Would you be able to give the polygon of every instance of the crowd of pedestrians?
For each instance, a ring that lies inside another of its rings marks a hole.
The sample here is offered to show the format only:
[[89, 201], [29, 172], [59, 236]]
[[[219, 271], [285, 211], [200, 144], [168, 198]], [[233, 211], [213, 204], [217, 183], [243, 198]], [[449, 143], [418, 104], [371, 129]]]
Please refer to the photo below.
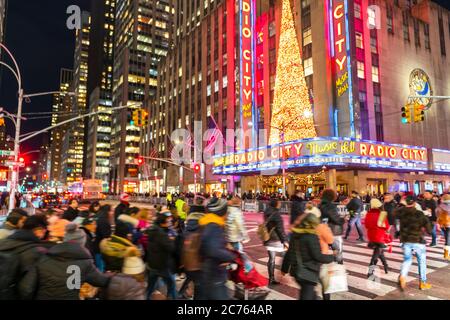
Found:
[[[157, 206], [149, 209], [132, 207], [129, 194], [122, 194], [116, 208], [96, 202], [91, 203], [87, 210], [81, 212], [77, 200], [71, 199], [63, 215], [51, 210], [31, 216], [21, 209], [15, 209], [8, 216], [0, 232], [0, 300], [103, 299], [118, 300], [175, 299], [221, 300], [230, 298], [230, 291], [226, 284], [230, 273], [241, 267], [244, 275], [255, 271], [250, 258], [245, 253], [245, 245], [250, 239], [245, 227], [241, 198], [237, 196], [199, 195], [188, 201], [189, 194], [166, 194], [167, 206]], [[427, 232], [433, 237], [430, 246], [436, 246], [439, 233], [445, 236], [444, 259], [449, 260], [450, 244], [450, 195], [439, 196], [428, 191], [418, 198], [408, 193], [363, 199], [355, 190], [348, 199], [328, 188], [316, 196], [307, 198], [301, 191], [292, 196], [289, 224], [286, 229], [280, 210], [282, 197], [272, 197], [263, 215], [267, 235], [261, 244], [268, 251], [268, 285], [273, 286], [279, 285], [281, 279], [276, 278], [276, 256], [283, 258], [281, 274], [292, 276], [300, 286], [300, 300], [316, 300], [316, 285], [325, 284], [324, 271], [330, 263], [345, 265], [343, 257], [344, 241], [352, 236], [352, 228], [356, 227], [358, 235], [357, 241], [366, 242], [373, 252], [368, 269], [368, 279], [373, 278], [379, 260], [385, 273], [390, 272], [388, 258], [384, 253], [394, 238], [399, 238], [403, 248], [404, 260], [398, 280], [400, 288], [406, 289], [406, 279], [414, 256], [418, 259], [420, 277], [419, 288], [425, 290], [431, 287], [427, 281], [425, 236]], [[337, 210], [339, 201], [347, 206], [347, 214], [343, 215]], [[326, 300], [331, 298], [323, 289], [322, 297]], [[364, 202], [368, 200], [370, 208], [366, 213]], [[177, 280], [185, 280], [177, 291]]]

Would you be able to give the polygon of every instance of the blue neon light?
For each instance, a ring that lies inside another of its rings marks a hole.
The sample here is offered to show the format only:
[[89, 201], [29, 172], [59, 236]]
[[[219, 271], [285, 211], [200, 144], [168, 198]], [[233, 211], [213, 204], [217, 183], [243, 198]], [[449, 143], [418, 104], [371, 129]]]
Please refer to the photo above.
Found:
[[349, 75], [348, 79], [349, 87], [349, 97], [350, 119], [350, 127], [351, 135], [352, 137], [356, 137], [354, 117], [353, 96], [352, 72], [351, 59], [351, 52], [350, 45], [351, 41], [349, 31], [349, 19], [348, 0], [344, 0], [345, 14], [346, 33], [347, 49], [347, 66]]

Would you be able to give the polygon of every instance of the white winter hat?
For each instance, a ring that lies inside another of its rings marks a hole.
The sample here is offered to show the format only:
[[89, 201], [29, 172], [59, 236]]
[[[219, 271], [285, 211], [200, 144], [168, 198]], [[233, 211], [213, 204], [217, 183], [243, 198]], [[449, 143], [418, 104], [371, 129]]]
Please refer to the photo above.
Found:
[[140, 257], [139, 257], [133, 256], [135, 257], [125, 257], [124, 262], [122, 270], [123, 273], [129, 275], [136, 275], [144, 273], [146, 268], [144, 263]]
[[308, 213], [313, 214], [318, 218], [320, 219], [321, 215], [321, 211], [316, 207], [313, 206], [312, 208], [309, 208], [305, 210], [305, 213]]

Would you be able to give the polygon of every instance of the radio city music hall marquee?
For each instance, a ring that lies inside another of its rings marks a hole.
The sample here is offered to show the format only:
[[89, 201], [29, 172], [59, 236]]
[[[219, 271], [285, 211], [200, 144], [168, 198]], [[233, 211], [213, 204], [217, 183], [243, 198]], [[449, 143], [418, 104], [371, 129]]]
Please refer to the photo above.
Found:
[[213, 170], [215, 174], [223, 174], [260, 171], [271, 169], [281, 166], [282, 162], [286, 163], [287, 168], [328, 165], [351, 165], [367, 167], [377, 167], [416, 170], [427, 170], [427, 152], [426, 148], [380, 143], [353, 139], [331, 138], [314, 138], [287, 143], [283, 145], [277, 145], [214, 157], [214, 163]]

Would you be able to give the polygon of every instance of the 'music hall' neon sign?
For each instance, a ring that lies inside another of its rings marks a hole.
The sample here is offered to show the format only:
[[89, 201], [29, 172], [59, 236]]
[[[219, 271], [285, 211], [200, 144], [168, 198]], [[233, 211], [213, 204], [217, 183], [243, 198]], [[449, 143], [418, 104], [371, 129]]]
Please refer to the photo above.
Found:
[[213, 174], [223, 174], [262, 171], [279, 167], [284, 160], [289, 168], [308, 166], [335, 165], [350, 165], [369, 167], [392, 168], [410, 170], [428, 170], [428, 154], [425, 148], [376, 142], [345, 138], [313, 138], [255, 149], [250, 149], [245, 151], [222, 155], [214, 157]]

